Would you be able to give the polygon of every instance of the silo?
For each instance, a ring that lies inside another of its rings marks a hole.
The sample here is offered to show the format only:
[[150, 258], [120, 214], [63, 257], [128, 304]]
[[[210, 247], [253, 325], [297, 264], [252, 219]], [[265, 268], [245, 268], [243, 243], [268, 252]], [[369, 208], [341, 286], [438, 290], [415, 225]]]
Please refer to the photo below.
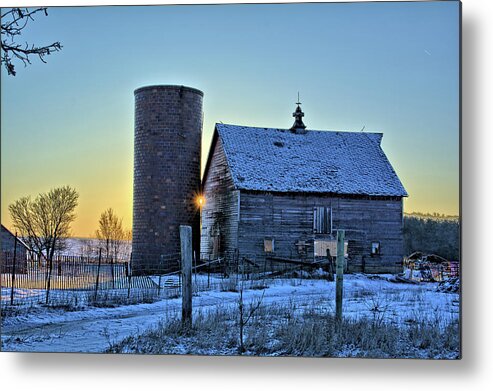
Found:
[[152, 274], [174, 265], [167, 262], [180, 252], [179, 225], [192, 225], [194, 244], [194, 250], [199, 254], [199, 236], [200, 212], [196, 205], [196, 197], [200, 190], [200, 177], [203, 92], [186, 86], [163, 85], [140, 87], [135, 92], [135, 128], [134, 161], [132, 264], [132, 274]]

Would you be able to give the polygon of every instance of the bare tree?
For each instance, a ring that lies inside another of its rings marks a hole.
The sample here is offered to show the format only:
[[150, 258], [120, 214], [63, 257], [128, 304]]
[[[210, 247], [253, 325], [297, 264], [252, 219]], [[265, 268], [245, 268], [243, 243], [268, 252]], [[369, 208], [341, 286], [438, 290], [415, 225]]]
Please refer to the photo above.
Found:
[[99, 243], [97, 240], [93, 239], [88, 239], [84, 240], [79, 248], [80, 255], [85, 257], [92, 258], [96, 258], [98, 254], [99, 248]]
[[44, 63], [46, 63], [44, 57], [62, 49], [60, 42], [55, 42], [46, 46], [37, 46], [26, 42], [22, 43], [17, 42], [24, 29], [30, 21], [34, 21], [34, 15], [38, 13], [42, 13], [46, 16], [48, 15], [46, 7], [32, 9], [24, 8], [12, 8], [7, 11], [1, 13], [1, 47], [2, 51], [1, 62], [5, 67], [9, 75], [16, 76], [16, 71], [12, 60], [19, 60], [23, 62], [24, 66], [31, 63], [30, 56], [36, 56]]
[[53, 257], [56, 251], [61, 250], [64, 246], [64, 239], [70, 236], [70, 225], [75, 219], [75, 215], [74, 211], [78, 204], [78, 192], [69, 186], [55, 188], [46, 193], [41, 193], [33, 201], [30, 196], [22, 197], [9, 206], [9, 210], [14, 226], [25, 240], [30, 244], [31, 248], [39, 254], [45, 257], [49, 263], [51, 269]]
[[117, 260], [118, 256], [124, 248], [125, 242], [127, 238], [128, 234], [123, 228], [122, 223], [122, 219], [117, 216], [111, 207], [101, 213], [99, 221], [99, 228], [96, 232], [96, 238], [101, 241], [101, 246], [105, 248], [107, 258], [112, 258], [113, 260]]
[[124, 235], [122, 244], [121, 249], [120, 251], [123, 252], [129, 259], [132, 248], [132, 230], [130, 229], [125, 229], [124, 231]]

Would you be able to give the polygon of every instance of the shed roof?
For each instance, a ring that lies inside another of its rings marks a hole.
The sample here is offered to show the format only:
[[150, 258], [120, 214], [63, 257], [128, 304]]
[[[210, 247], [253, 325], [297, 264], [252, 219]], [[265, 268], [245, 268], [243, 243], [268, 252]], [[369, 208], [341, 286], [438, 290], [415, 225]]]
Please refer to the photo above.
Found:
[[[2, 224], [0, 230], [1, 228], [2, 235], [5, 234], [10, 236], [15, 239], [15, 235], [8, 229]], [[17, 236], [17, 241], [28, 250], [31, 250], [29, 246], [24, 242], [22, 238], [18, 237]]]
[[216, 124], [216, 134], [221, 140], [236, 189], [260, 191], [329, 193], [336, 194], [404, 197], [407, 193], [383, 151], [380, 144], [382, 137], [382, 133], [326, 131], [309, 130], [306, 134], [297, 134], [285, 129], [263, 128], [223, 124]]

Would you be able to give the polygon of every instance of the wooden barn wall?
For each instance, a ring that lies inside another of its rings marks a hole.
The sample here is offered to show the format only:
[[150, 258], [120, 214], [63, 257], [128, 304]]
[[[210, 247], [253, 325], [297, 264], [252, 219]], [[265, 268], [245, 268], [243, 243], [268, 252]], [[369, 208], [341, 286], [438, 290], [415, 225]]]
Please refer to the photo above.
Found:
[[[314, 195], [248, 192], [241, 191], [240, 218], [238, 229], [238, 242], [239, 254], [250, 258], [261, 265], [265, 261], [264, 238], [274, 238], [275, 256], [280, 257], [313, 260], [313, 239], [335, 239], [336, 229], [345, 229], [348, 242], [348, 270], [375, 273], [395, 272], [402, 270], [399, 265], [403, 257], [403, 240], [402, 199], [371, 199], [345, 198]], [[314, 206], [328, 206], [332, 208], [333, 234], [313, 234], [313, 210]], [[380, 242], [381, 255], [371, 255], [371, 245], [373, 241]], [[306, 242], [305, 252], [301, 251], [297, 245], [301, 240]]]
[[219, 232], [219, 256], [225, 256], [225, 254], [233, 254], [237, 248], [238, 226], [238, 203], [239, 191], [234, 190], [234, 186], [232, 178], [220, 139], [218, 137], [213, 153], [206, 178], [204, 182], [203, 191], [206, 201], [205, 205], [202, 209], [201, 234], [201, 257], [208, 260], [213, 254], [214, 239]]

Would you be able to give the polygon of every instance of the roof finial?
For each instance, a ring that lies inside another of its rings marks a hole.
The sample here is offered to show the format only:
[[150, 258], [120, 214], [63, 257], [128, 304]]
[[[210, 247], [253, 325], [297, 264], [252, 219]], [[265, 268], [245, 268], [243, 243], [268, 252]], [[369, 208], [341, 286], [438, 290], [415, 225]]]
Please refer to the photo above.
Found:
[[290, 130], [295, 133], [306, 133], [306, 127], [302, 120], [303, 116], [304, 118], [304, 114], [302, 111], [300, 107], [301, 104], [299, 96], [299, 91], [298, 94], [298, 101], [296, 102], [297, 106], [295, 112], [293, 113], [293, 117], [295, 117], [295, 121], [293, 125]]

